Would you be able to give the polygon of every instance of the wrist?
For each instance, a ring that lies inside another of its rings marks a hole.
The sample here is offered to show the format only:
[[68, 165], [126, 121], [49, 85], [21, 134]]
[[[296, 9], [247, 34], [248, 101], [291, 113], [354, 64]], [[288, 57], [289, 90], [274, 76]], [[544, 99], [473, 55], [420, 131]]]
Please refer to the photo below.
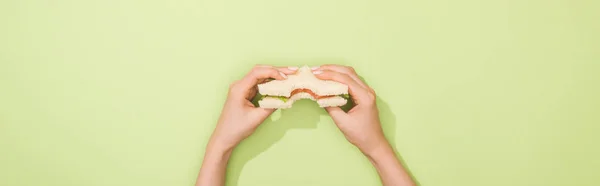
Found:
[[383, 152], [387, 150], [385, 149], [391, 148], [391, 147], [388, 141], [383, 137], [371, 137], [369, 141], [365, 141], [364, 143], [360, 144], [355, 144], [359, 149], [361, 152], [367, 156], [370, 156], [378, 154]]
[[213, 137], [213, 138], [210, 139], [207, 145], [205, 150], [207, 155], [209, 154], [216, 155], [227, 155], [231, 153], [237, 144], [224, 141]]
[[384, 159], [391, 156], [395, 156], [394, 152], [391, 146], [387, 141], [384, 141], [377, 144], [377, 145], [367, 150], [363, 150], [363, 154], [373, 161], [378, 161], [376, 160]]
[[229, 151], [239, 144], [241, 140], [236, 139], [238, 138], [231, 137], [231, 135], [227, 133], [223, 133], [219, 130], [215, 130], [211, 136], [207, 145], [206, 150], [225, 151]]
[[208, 163], [214, 163], [219, 164], [225, 162], [227, 162], [230, 156], [233, 149], [231, 148], [226, 148], [222, 146], [219, 146], [213, 145], [209, 143], [205, 150], [204, 160]]

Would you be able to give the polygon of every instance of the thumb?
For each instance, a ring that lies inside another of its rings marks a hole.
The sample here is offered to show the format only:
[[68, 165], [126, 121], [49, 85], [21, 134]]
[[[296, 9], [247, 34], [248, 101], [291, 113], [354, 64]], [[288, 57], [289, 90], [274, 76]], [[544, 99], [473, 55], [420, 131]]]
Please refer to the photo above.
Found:
[[263, 121], [270, 115], [275, 111], [276, 111], [276, 109], [258, 108], [253, 108], [250, 110], [250, 114], [251, 114], [253, 118], [256, 118], [262, 122]]
[[326, 111], [327, 111], [334, 121], [338, 121], [348, 115], [339, 107], [325, 107]]

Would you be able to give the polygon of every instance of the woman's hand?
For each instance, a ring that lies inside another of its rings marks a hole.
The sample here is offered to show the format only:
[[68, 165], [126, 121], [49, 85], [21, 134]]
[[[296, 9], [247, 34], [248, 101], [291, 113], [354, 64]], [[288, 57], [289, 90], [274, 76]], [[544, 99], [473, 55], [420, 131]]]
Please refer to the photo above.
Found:
[[271, 114], [276, 110], [274, 109], [269, 109], [257, 108], [250, 102], [257, 95], [257, 84], [264, 82], [269, 78], [273, 78], [279, 80], [287, 79], [287, 74], [293, 74], [298, 69], [295, 67], [289, 67], [285, 68], [259, 65], [253, 68], [244, 78], [231, 84], [229, 91], [228, 96], [217, 124], [212, 136], [209, 145], [217, 145], [227, 149], [231, 149], [254, 132], [257, 127]]
[[353, 108], [346, 113], [340, 107], [328, 107], [326, 109], [338, 127], [349, 141], [360, 149], [368, 158], [374, 166], [379, 174], [383, 185], [390, 186], [414, 186], [415, 184], [410, 176], [396, 156], [393, 149], [384, 136], [380, 123], [378, 110], [376, 104], [376, 96], [374, 91], [363, 82], [359, 78], [353, 68], [349, 67], [334, 65], [324, 65], [313, 69], [313, 73], [318, 78], [325, 80], [333, 80], [348, 85], [349, 89], [349, 93], [355, 104]]
[[388, 146], [388, 143], [384, 136], [380, 123], [378, 110], [376, 104], [376, 96], [374, 91], [363, 82], [359, 78], [353, 68], [344, 66], [334, 65], [324, 65], [317, 68], [313, 68], [313, 73], [318, 78], [325, 80], [330, 80], [339, 82], [348, 85], [350, 94], [355, 106], [346, 113], [340, 107], [327, 107], [326, 109], [338, 127], [343, 133], [349, 142], [355, 145], [365, 154], [369, 154], [380, 148]]
[[207, 146], [201, 169], [196, 184], [198, 186], [223, 186], [225, 182], [225, 172], [229, 158], [234, 147], [254, 132], [255, 130], [275, 109], [271, 109], [255, 108], [251, 101], [257, 93], [257, 84], [265, 81], [270, 78], [281, 80], [286, 79], [287, 74], [293, 74], [298, 68], [280, 68], [261, 65], [255, 67], [242, 79], [231, 84], [227, 99], [224, 106], [216, 127]]

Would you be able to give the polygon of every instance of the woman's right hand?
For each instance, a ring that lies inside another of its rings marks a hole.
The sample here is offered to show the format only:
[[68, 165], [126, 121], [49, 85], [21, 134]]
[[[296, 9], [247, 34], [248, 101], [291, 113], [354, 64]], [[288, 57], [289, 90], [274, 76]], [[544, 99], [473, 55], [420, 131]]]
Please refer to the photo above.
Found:
[[355, 71], [350, 67], [334, 65], [325, 65], [313, 69], [313, 73], [317, 78], [335, 81], [348, 85], [349, 89], [349, 93], [355, 104], [353, 108], [346, 113], [340, 107], [328, 107], [326, 109], [338, 127], [349, 141], [360, 149], [369, 159], [375, 167], [380, 176], [383, 185], [388, 186], [412, 186], [416, 185], [406, 170], [396, 156], [394, 150], [384, 136], [380, 123], [378, 111], [376, 104], [376, 96], [374, 91], [363, 82], [359, 78]]
[[376, 103], [376, 96], [374, 91], [363, 82], [359, 78], [354, 69], [351, 67], [336, 65], [325, 65], [313, 68], [313, 73], [319, 79], [336, 81], [348, 85], [349, 89], [349, 93], [355, 105], [353, 108], [346, 113], [340, 107], [327, 107], [326, 109], [338, 127], [344, 134], [348, 141], [355, 145], [365, 154], [369, 155], [381, 148], [388, 148], [389, 144], [385, 138], [380, 124], [379, 115]]

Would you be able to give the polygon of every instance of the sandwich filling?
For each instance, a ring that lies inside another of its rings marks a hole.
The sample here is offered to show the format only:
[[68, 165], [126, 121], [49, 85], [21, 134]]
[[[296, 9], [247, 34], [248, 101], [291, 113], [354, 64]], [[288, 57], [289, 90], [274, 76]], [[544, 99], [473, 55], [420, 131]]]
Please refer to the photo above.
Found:
[[280, 96], [263, 95], [261, 98], [261, 100], [265, 98], [276, 98], [281, 100], [285, 102], [291, 97], [299, 93], [307, 93], [309, 94], [316, 100], [322, 99], [335, 97], [338, 96], [348, 99], [349, 98], [349, 94], [331, 95], [326, 95], [324, 96], [318, 95], [313, 92], [309, 89], [296, 89], [291, 92], [290, 97]]

